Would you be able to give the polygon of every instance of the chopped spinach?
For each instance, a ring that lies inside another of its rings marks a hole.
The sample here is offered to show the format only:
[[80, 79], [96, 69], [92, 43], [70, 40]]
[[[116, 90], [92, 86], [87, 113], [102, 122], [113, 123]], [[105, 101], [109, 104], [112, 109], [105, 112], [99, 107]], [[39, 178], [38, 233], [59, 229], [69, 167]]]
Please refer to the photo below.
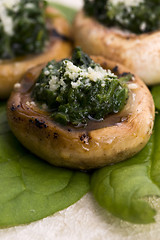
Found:
[[137, 34], [148, 32], [156, 30], [160, 28], [160, 9], [159, 0], [154, 0], [152, 1], [148, 0], [140, 1], [139, 5], [134, 4], [130, 6], [126, 6], [121, 0], [118, 4], [113, 4], [112, 1], [108, 0], [100, 0], [102, 1], [94, 0], [84, 0], [84, 9], [89, 16], [93, 16], [94, 17], [99, 21], [108, 26], [117, 26], [123, 29], [126, 29]]
[[42, 104], [45, 103], [51, 112], [54, 120], [63, 124], [83, 125], [87, 124], [88, 119], [101, 120], [109, 113], [117, 113], [123, 108], [126, 103], [128, 96], [128, 89], [123, 76], [123, 81], [113, 74], [110, 70], [106, 71], [99, 65], [93, 62], [88, 55], [83, 52], [80, 48], [75, 48], [71, 61], [66, 59], [59, 62], [52, 61], [48, 63], [46, 67], [44, 68], [35, 85], [32, 95], [34, 99]]
[[0, 59], [11, 59], [16, 57], [23, 56], [30, 54], [37, 54], [43, 51], [48, 40], [48, 32], [46, 28], [46, 19], [45, 14], [46, 0], [21, 0], [18, 5], [13, 8], [6, 8], [6, 13], [11, 20], [13, 27], [13, 34], [8, 34], [5, 30], [5, 26], [0, 16], [0, 43], [1, 41], [0, 50]]

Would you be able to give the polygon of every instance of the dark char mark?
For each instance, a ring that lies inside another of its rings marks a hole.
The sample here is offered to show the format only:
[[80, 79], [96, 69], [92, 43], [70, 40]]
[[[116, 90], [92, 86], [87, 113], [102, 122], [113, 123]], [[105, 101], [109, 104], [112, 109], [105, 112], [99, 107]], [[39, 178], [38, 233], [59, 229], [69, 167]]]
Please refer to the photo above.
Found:
[[115, 73], [118, 73], [119, 71], [119, 70], [118, 66], [116, 66], [111, 70]]
[[43, 128], [47, 128], [47, 124], [46, 126], [45, 121], [41, 121], [37, 119], [35, 119], [35, 124], [38, 128], [42, 129]]
[[55, 140], [56, 139], [58, 138], [58, 133], [54, 132], [53, 136]]
[[20, 105], [14, 106], [13, 104], [10, 109], [11, 111], [15, 111], [16, 109], [20, 107]]
[[88, 135], [84, 133], [84, 135], [83, 133], [80, 137], [80, 141], [82, 141], [84, 143], [89, 143], [90, 138], [91, 139]]
[[118, 76], [120, 77], [124, 77], [128, 75], [129, 74], [131, 74], [134, 78], [134, 76], [132, 73], [128, 72], [123, 72], [123, 73]]

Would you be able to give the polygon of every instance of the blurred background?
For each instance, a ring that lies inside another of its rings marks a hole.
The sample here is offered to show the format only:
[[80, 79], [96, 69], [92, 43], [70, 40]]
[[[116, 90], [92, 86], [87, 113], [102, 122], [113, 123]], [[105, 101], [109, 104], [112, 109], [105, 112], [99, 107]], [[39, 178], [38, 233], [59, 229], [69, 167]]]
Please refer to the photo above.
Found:
[[83, 0], [50, 0], [48, 1], [53, 2], [61, 4], [72, 7], [73, 8], [79, 9], [80, 8], [83, 6]]

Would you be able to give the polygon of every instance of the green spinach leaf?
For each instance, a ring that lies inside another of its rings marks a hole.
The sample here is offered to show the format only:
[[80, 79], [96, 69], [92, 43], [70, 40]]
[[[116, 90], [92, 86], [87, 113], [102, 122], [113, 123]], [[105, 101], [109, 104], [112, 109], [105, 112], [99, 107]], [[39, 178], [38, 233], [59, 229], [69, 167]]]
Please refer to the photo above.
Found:
[[139, 153], [130, 159], [121, 163], [106, 167], [96, 171], [93, 173], [91, 181], [91, 189], [96, 199], [100, 205], [116, 216], [124, 220], [135, 223], [149, 223], [154, 222], [154, 217], [156, 212], [148, 203], [146, 198], [149, 196], [160, 196], [160, 129], [160, 117], [159, 113], [156, 117], [154, 133], [149, 142], [143, 150]]
[[9, 131], [9, 127], [7, 122], [7, 118], [5, 112], [5, 110], [6, 106], [4, 102], [0, 102], [0, 134], [4, 133]]
[[153, 87], [152, 88], [151, 90], [155, 105], [155, 106], [159, 111], [160, 109], [160, 85], [157, 85]]
[[7, 227], [31, 222], [48, 216], [71, 205], [80, 199], [89, 189], [89, 176], [85, 173], [55, 167], [39, 159], [23, 148], [9, 130], [6, 120], [5, 104], [0, 103], [0, 227]]
[[60, 10], [70, 23], [71, 22], [72, 22], [74, 18], [77, 11], [76, 10], [66, 6], [60, 5], [62, 4], [54, 3], [50, 3], [50, 5]]

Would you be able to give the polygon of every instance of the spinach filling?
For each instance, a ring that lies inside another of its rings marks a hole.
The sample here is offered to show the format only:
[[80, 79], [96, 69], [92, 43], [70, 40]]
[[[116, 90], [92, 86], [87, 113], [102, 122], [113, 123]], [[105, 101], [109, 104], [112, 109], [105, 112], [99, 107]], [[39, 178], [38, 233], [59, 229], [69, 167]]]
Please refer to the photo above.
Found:
[[[43, 52], [46, 44], [48, 40], [48, 33], [46, 28], [45, 15], [45, 10], [46, 4], [45, 0], [22, 0], [18, 1], [10, 8], [5, 1], [6, 0], [2, 0], [1, 7], [5, 8], [0, 12], [0, 43], [1, 41], [0, 50], [0, 59], [11, 59], [16, 57], [23, 56], [30, 54], [37, 54]], [[13, 26], [10, 32], [6, 31], [7, 27], [7, 23]]]
[[42, 71], [34, 87], [32, 94], [33, 99], [41, 104], [45, 104], [50, 112], [54, 120], [62, 124], [72, 124], [76, 126], [82, 126], [87, 124], [88, 120], [92, 120], [99, 121], [104, 119], [109, 113], [116, 113], [123, 109], [126, 103], [128, 96], [128, 89], [125, 82], [131, 79], [132, 75], [128, 74], [118, 79], [116, 75], [109, 70], [105, 70], [98, 64], [97, 64], [86, 54], [79, 48], [76, 48], [73, 53], [71, 60], [65, 59], [59, 62], [51, 61], [47, 65]]
[[160, 28], [160, 1], [158, 0], [139, 0], [139, 4], [135, 4], [136, 0], [135, 3], [133, 0], [133, 4], [129, 5], [125, 5], [124, 1], [120, 1], [114, 5], [114, 1], [108, 0], [84, 0], [84, 9], [87, 14], [94, 17], [99, 21], [104, 24], [108, 26], [116, 26], [130, 31], [137, 34], [149, 32], [156, 30]]

